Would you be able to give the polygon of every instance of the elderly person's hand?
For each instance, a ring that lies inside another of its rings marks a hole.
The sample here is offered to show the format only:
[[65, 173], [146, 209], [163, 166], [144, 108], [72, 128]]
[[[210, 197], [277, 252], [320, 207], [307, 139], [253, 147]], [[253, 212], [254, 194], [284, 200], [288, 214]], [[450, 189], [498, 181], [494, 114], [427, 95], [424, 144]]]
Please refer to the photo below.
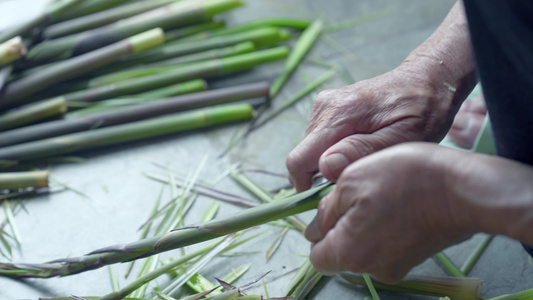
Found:
[[446, 134], [459, 107], [475, 84], [474, 68], [472, 62], [468, 31], [461, 6], [457, 3], [439, 28], [428, 40], [412, 52], [402, 64], [391, 71], [380, 76], [345, 87], [324, 91], [317, 97], [304, 140], [288, 155], [287, 164], [291, 180], [299, 192], [310, 187], [312, 176], [319, 171], [328, 179], [334, 181], [338, 179], [345, 167], [364, 156], [396, 144], [409, 141], [439, 141]]
[[307, 228], [306, 237], [313, 243], [310, 258], [316, 269], [327, 274], [342, 271], [369, 273], [377, 280], [388, 283], [398, 282], [413, 267], [440, 250], [466, 239], [473, 233], [484, 232], [505, 235], [533, 245], [533, 233], [530, 229], [533, 225], [533, 167], [501, 158], [456, 150], [427, 143], [406, 143], [367, 156], [350, 165], [343, 173], [333, 191], [320, 202], [317, 216]]
[[305, 138], [287, 157], [287, 166], [292, 178], [293, 183], [299, 191], [309, 188], [310, 179], [319, 169], [325, 177], [334, 181], [338, 179], [344, 169], [351, 163], [364, 156], [402, 142], [413, 141], [438, 141], [443, 138], [451, 123], [451, 119], [444, 117], [453, 109], [449, 101], [444, 98], [449, 91], [444, 86], [435, 86], [413, 67], [402, 66], [386, 74], [345, 87], [323, 91], [317, 97], [310, 119]]

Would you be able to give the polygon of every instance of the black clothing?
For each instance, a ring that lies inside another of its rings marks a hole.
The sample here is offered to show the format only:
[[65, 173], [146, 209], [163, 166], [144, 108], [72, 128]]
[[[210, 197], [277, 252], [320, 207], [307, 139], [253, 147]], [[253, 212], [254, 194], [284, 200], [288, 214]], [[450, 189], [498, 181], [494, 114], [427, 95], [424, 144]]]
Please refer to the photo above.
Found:
[[[533, 165], [533, 37], [533, 1], [515, 0], [494, 1], [478, 0], [464, 0], [465, 11], [468, 20], [477, 73], [481, 83], [494, 137], [495, 146], [497, 155], [528, 164]], [[533, 256], [533, 248], [525, 246], [526, 250]]]

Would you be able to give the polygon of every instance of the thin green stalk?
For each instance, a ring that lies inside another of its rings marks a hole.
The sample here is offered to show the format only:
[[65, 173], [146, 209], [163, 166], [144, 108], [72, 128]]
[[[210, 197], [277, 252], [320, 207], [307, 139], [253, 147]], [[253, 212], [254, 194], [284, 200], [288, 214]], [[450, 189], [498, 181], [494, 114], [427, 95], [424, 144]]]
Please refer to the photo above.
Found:
[[112, 8], [96, 13], [57, 23], [46, 27], [42, 34], [44, 39], [53, 39], [91, 29], [106, 25], [117, 21], [126, 18], [175, 2], [180, 0], [146, 0], [126, 4], [118, 7]]
[[265, 255], [265, 259], [268, 261], [273, 255], [279, 247], [285, 235], [287, 234], [290, 227], [284, 227], [280, 232], [272, 243], [272, 244], [267, 250]]
[[45, 277], [64, 276], [98, 268], [110, 264], [138, 259], [220, 237], [275, 220], [316, 208], [320, 200], [334, 188], [329, 183], [287, 198], [263, 205], [205, 223], [172, 231], [162, 236], [157, 236], [128, 244], [117, 245], [97, 250], [85, 256], [62, 259], [43, 264], [0, 264], [0, 275], [15, 277]]
[[11, 228], [15, 242], [20, 246], [22, 244], [22, 240], [15, 222], [14, 215], [13, 211], [10, 205], [8, 200], [4, 200], [3, 203], [4, 212], [6, 216], [7, 221]]
[[345, 21], [329, 25], [324, 28], [324, 32], [330, 32], [348, 29], [355, 26], [382, 18], [391, 14], [394, 10], [388, 9], [387, 10], [383, 10], [373, 13], [362, 16], [356, 17], [352, 19]]
[[468, 275], [472, 269], [486, 249], [490, 244], [494, 237], [494, 235], [486, 235], [482, 240], [477, 246], [461, 267], [460, 270], [463, 274]]
[[44, 42], [33, 48], [27, 55], [26, 60], [29, 64], [39, 64], [60, 59], [64, 59], [97, 49], [129, 36], [137, 34], [153, 28], [159, 27], [165, 30], [204, 21], [209, 19], [214, 15], [234, 8], [242, 5], [242, 1], [238, 0], [185, 0], [160, 7], [111, 24], [87, 31]]
[[24, 102], [24, 98], [57, 83], [74, 78], [108, 64], [120, 58], [130, 54], [141, 52], [164, 42], [164, 37], [162, 29], [156, 28], [94, 51], [65, 61], [10, 83], [0, 93], [0, 109], [16, 106], [20, 101]]
[[207, 208], [202, 217], [200, 220], [201, 223], [209, 221], [213, 219], [216, 215], [220, 207], [220, 203], [221, 202], [218, 201], [214, 202]]
[[16, 24], [0, 32], [0, 44], [17, 36], [24, 36], [31, 32], [34, 29], [50, 23], [57, 19], [64, 13], [70, 9], [77, 6], [85, 0], [60, 0], [62, 1], [57, 1], [51, 4], [40, 14], [28, 20], [18, 24]]
[[[210, 188], [199, 183], [195, 183], [193, 187], [194, 191], [197, 193], [228, 203], [248, 208], [258, 206], [257, 202], [252, 202], [251, 200]], [[151, 173], [144, 173], [145, 176], [151, 179], [164, 183], [171, 184], [169, 180], [165, 177], [157, 174]], [[175, 184], [178, 186], [183, 186], [185, 183], [182, 181], [177, 180]]]
[[362, 274], [362, 275], [369, 290], [371, 294], [373, 300], [380, 300], [379, 295], [378, 295], [376, 290], [369, 275], [367, 274]]
[[[273, 202], [273, 196], [260, 187], [260, 186], [245, 175], [239, 172], [235, 168], [231, 168], [230, 173], [238, 182], [249, 190], [253, 194], [257, 197], [264, 203], [269, 203]], [[292, 216], [288, 218], [287, 217], [287, 221], [294, 226], [298, 231], [304, 232], [307, 226], [305, 223], [295, 216]]]
[[44, 187], [48, 187], [49, 171], [30, 171], [28, 172], [4, 172], [0, 173], [0, 190], [5, 189], [13, 189], [29, 187], [40, 188]]
[[10, 64], [24, 56], [26, 54], [27, 50], [20, 35], [2, 43], [0, 43], [0, 67]]
[[216, 256], [236, 240], [235, 236], [229, 235], [223, 242], [212, 249], [208, 252], [203, 254], [193, 265], [187, 267], [185, 271], [176, 278], [170, 281], [166, 287], [161, 291], [164, 293], [170, 295], [174, 294], [177, 290], [181, 287], [196, 273], [208, 263]]
[[119, 289], [119, 285], [118, 278], [115, 276], [114, 271], [111, 265], [108, 266], [108, 271], [110, 279], [111, 286], [113, 291], [117, 291]]
[[267, 96], [269, 84], [265, 82], [255, 83], [195, 93], [163, 99], [157, 99], [147, 103], [142, 103], [126, 107], [119, 107], [76, 118], [70, 118], [52, 121], [16, 129], [0, 133], [0, 146], [4, 146], [17, 144], [83, 131], [143, 120], [155, 117], [202, 107], [212, 106], [239, 101], [241, 100]]
[[[477, 300], [481, 299], [480, 294], [480, 287], [482, 283], [479, 279], [468, 277], [434, 277], [426, 276], [408, 275], [403, 280], [396, 284], [386, 284], [371, 280], [375, 288], [390, 291], [404, 293], [424, 295], [439, 297], [443, 297], [447, 296], [453, 299], [472, 300]], [[359, 285], [366, 286], [365, 280], [362, 275], [352, 273], [344, 272], [339, 275], [349, 282]]]
[[272, 98], [276, 96], [290, 76], [307, 53], [314, 44], [321, 32], [323, 27], [323, 21], [319, 19], [313, 22], [301, 35], [286, 61], [284, 69], [282, 73], [276, 80], [272, 85], [270, 93]]
[[183, 256], [162, 266], [140, 277], [131, 283], [124, 287], [119, 291], [111, 293], [100, 298], [97, 300], [119, 300], [133, 292], [141, 286], [158, 277], [170, 271], [180, 265], [196, 257], [205, 255], [207, 253], [217, 253], [233, 242], [233, 238], [229, 239], [224, 239], [210, 244]]
[[218, 294], [222, 293], [218, 290], [218, 287], [213, 284], [206, 278], [200, 274], [199, 273], [195, 273], [186, 283], [187, 286], [197, 293], [201, 293], [203, 292], [210, 291], [210, 295]]
[[27, 105], [0, 115], [0, 131], [4, 131], [22, 126], [64, 114], [67, 110], [67, 106], [66, 101], [62, 98], [56, 98], [54, 99], [46, 100], [38, 103]]
[[311, 290], [318, 282], [322, 277], [322, 276], [319, 272], [315, 270], [307, 258], [303, 265], [299, 268], [297, 272], [292, 279], [287, 288], [286, 296], [291, 296], [296, 297], [293, 299], [303, 300]]
[[[165, 185], [162, 185], [161, 189], [157, 198], [154, 204], [151, 212], [149, 216], [149, 220], [151, 218], [157, 213], [164, 189]], [[151, 222], [146, 224], [146, 226], [143, 226], [141, 230], [140, 239], [145, 239], [148, 235], [148, 233], [151, 227]], [[135, 261], [131, 261], [133, 262], [129, 263], [128, 267], [126, 270], [124, 277], [128, 278], [132, 270], [135, 263]]]
[[254, 29], [265, 27], [282, 27], [294, 29], [299, 30], [304, 30], [311, 25], [309, 21], [305, 20], [290, 18], [268, 18], [264, 19], [261, 19], [249, 22], [244, 24], [226, 28], [216, 29], [211, 32], [212, 36], [220, 36], [232, 34], [242, 32], [249, 30]]
[[[39, 300], [79, 300], [83, 299], [90, 300], [96, 300], [100, 299], [100, 297], [88, 296], [81, 297], [77, 297], [73, 298], [73, 296], [69, 297], [62, 297], [44, 298], [39, 298]], [[154, 299], [138, 298], [134, 298], [128, 297], [126, 298], [122, 298], [122, 300], [152, 300]]]
[[435, 257], [441, 264], [452, 276], [459, 277], [466, 277], [466, 276], [453, 262], [447, 255], [442, 252], [438, 252], [435, 256]]
[[187, 130], [196, 129], [231, 122], [247, 120], [252, 117], [252, 107], [247, 104], [236, 104], [175, 114], [157, 118], [83, 132], [70, 134], [57, 137], [0, 148], [0, 160], [18, 162], [42, 158], [49, 156], [55, 156], [82, 150], [123, 143]]
[[292, 106], [311, 92], [322, 85], [322, 84], [328, 80], [334, 75], [336, 74], [337, 70], [336, 68], [333, 68], [312, 82], [305, 86], [302, 90], [298, 91], [295, 95], [281, 106], [267, 116], [260, 122], [255, 124], [251, 129], [254, 130], [264, 125], [273, 119], [288, 108]]

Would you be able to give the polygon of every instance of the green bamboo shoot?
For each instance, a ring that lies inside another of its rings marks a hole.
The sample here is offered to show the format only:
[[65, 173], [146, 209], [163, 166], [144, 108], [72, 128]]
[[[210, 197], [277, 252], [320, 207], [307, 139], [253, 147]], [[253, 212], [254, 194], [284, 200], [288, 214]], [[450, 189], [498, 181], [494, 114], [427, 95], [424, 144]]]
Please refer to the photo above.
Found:
[[145, 65], [132, 69], [121, 71], [111, 73], [91, 79], [90, 84], [92, 86], [102, 86], [120, 82], [124, 80], [146, 76], [173, 70], [183, 64], [189, 63], [232, 56], [251, 52], [255, 50], [255, 45], [251, 42], [246, 42], [233, 46], [200, 52], [174, 58], [151, 64]]
[[0, 93], [0, 109], [17, 106], [23, 98], [42, 90], [49, 86], [81, 75], [117, 60], [121, 57], [134, 53], [140, 52], [160, 44], [164, 42], [164, 36], [163, 32], [160, 28], [156, 28], [94, 51], [65, 61], [38, 72], [22, 78], [7, 85]]
[[117, 144], [169, 134], [187, 130], [202, 128], [219, 124], [247, 120], [252, 117], [252, 107], [246, 103], [231, 105], [175, 114], [157, 118], [83, 132], [70, 134], [57, 137], [0, 148], [0, 161], [19, 162], [66, 154], [82, 150]]
[[[196, 108], [227, 103], [241, 100], [268, 96], [269, 83], [264, 82], [250, 84], [195, 93], [163, 99], [126, 107], [122, 107], [109, 110], [76, 118], [71, 118], [47, 122], [0, 133], [0, 145], [3, 146], [18, 144], [67, 134], [87, 130], [93, 130], [114, 125], [143, 120], [149, 118]], [[57, 99], [65, 101], [61, 97]]]
[[167, 5], [111, 24], [83, 32], [44, 42], [31, 49], [26, 58], [28, 64], [40, 64], [44, 62], [67, 58], [91, 51], [125, 38], [145, 31], [154, 28], [159, 27], [165, 30], [182, 26], [196, 23], [210, 19], [214, 15], [234, 8], [243, 4], [240, 0], [186, 0]]
[[302, 34], [294, 48], [291, 53], [287, 59], [284, 69], [282, 73], [276, 80], [273, 84], [271, 88], [271, 97], [275, 97], [279, 92], [292, 73], [296, 69], [300, 62], [313, 45], [317, 39], [321, 32], [323, 27], [323, 21], [319, 19], [313, 22]]
[[5, 189], [13, 189], [31, 187], [40, 188], [44, 187], [48, 187], [48, 181], [49, 171], [32, 171], [30, 172], [16, 172], [0, 173], [0, 190]]
[[260, 49], [262, 44], [266, 44], [270, 45], [281, 42], [285, 34], [281, 33], [280, 29], [272, 27], [262, 28], [220, 37], [215, 37], [205, 40], [184, 42], [172, 43], [164, 45], [146, 52], [131, 56], [122, 59], [118, 62], [118, 66], [132, 66], [160, 61], [202, 51], [235, 45], [244, 42], [251, 41]]
[[61, 98], [57, 98], [25, 106], [0, 115], [0, 132], [15, 128], [60, 115], [67, 111], [67, 105], [65, 100]]
[[17, 36], [5, 42], [0, 44], [0, 67], [7, 65], [21, 58], [26, 54], [27, 50], [20, 36]]
[[131, 243], [112, 246], [94, 251], [85, 256], [55, 260], [44, 264], [0, 264], [0, 275], [14, 277], [36, 277], [45, 278], [59, 276], [65, 276], [99, 268], [106, 265], [138, 259], [220, 237], [275, 220], [316, 208], [320, 199], [330, 192], [333, 186], [327, 185], [322, 185], [296, 195], [246, 210], [236, 214], [204, 223], [179, 229], [160, 236], [149, 238]]
[[13, 38], [17, 36], [25, 36], [34, 29], [44, 25], [49, 24], [56, 20], [64, 13], [70, 9], [80, 4], [83, 0], [61, 0], [55, 2], [51, 4], [39, 15], [26, 21], [19, 24], [14, 25], [0, 32], [0, 44]]
[[88, 87], [88, 89], [69, 93], [62, 95], [68, 102], [90, 102], [115, 98], [120, 96], [134, 94], [170, 85], [178, 82], [201, 78], [205, 78], [229, 74], [253, 68], [254, 66], [279, 60], [285, 58], [288, 53], [288, 47], [275, 47], [277, 48], [268, 49], [235, 56], [199, 62], [178, 68], [174, 70], [124, 81], [114, 84], [97, 87]]
[[42, 34], [44, 39], [52, 39], [68, 35], [95, 28], [109, 24], [119, 20], [133, 16], [180, 0], [146, 0], [143, 1], [131, 3], [92, 14], [62, 22], [46, 27]]

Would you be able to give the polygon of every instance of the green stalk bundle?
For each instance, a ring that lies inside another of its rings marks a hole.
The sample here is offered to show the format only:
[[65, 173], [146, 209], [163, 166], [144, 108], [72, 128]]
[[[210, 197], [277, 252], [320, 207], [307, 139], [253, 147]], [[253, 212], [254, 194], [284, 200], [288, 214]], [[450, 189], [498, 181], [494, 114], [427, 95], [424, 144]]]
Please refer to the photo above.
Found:
[[22, 107], [19, 108], [0, 115], [0, 135], [2, 134], [1, 131], [5, 131], [9, 129], [15, 128], [63, 114], [67, 111], [67, 105], [65, 100], [61, 98], [57, 98], [55, 99], [47, 100], [42, 102]]
[[0, 44], [0, 67], [7, 65], [21, 58], [26, 54], [27, 50], [20, 36], [17, 36], [5, 42]]
[[195, 93], [154, 101], [147, 103], [118, 108], [78, 118], [72, 118], [47, 122], [0, 133], [0, 143], [1, 147], [53, 137], [86, 130], [99, 128], [141, 120], [163, 115], [196, 108], [215, 105], [246, 99], [268, 96], [269, 84], [264, 82], [249, 84]]
[[271, 27], [257, 29], [220, 37], [214, 37], [209, 39], [203, 40], [184, 42], [178, 41], [175, 43], [167, 44], [143, 53], [121, 59], [118, 63], [118, 66], [132, 66], [160, 61], [202, 51], [229, 46], [248, 41], [253, 42], [257, 48], [261, 48], [263, 44], [273, 45], [282, 41], [287, 33], [281, 33], [280, 28]]
[[321, 32], [323, 27], [323, 21], [319, 19], [313, 22], [302, 34], [298, 40], [295, 46], [287, 59], [284, 69], [282, 73], [276, 80], [273, 84], [271, 88], [271, 97], [274, 98], [279, 92], [283, 86], [290, 76], [298, 66], [300, 62], [306, 54], [310, 49], [317, 39]]
[[186, 65], [173, 70], [161, 73], [123, 81], [114, 84], [91, 88], [62, 95], [68, 103], [72, 101], [77, 102], [90, 102], [114, 98], [125, 95], [134, 94], [170, 85], [182, 81], [216, 76], [229, 74], [253, 68], [254, 66], [279, 60], [285, 58], [288, 53], [288, 47], [275, 47], [277, 48], [268, 49], [240, 55], [218, 59], [204, 61]]
[[48, 183], [49, 171], [32, 171], [30, 172], [18, 172], [0, 173], [0, 190], [5, 189], [13, 189], [31, 187], [40, 188], [44, 187], [48, 187]]
[[150, 11], [104, 26], [83, 32], [44, 42], [38, 45], [31, 50], [26, 57], [26, 63], [30, 65], [41, 64], [47, 62], [76, 56], [99, 48], [132, 35], [154, 28], [159, 27], [165, 30], [201, 22], [210, 19], [213, 15], [227, 11], [243, 4], [240, 0], [185, 0], [179, 2], [160, 7]]
[[30, 160], [70, 153], [77, 151], [122, 143], [194, 129], [202, 128], [219, 124], [247, 120], [252, 117], [252, 107], [247, 104], [237, 104], [200, 110], [184, 113], [180, 113], [162, 117], [104, 128], [65, 135], [57, 137], [0, 148], [0, 161], [15, 163]]
[[56, 83], [71, 79], [110, 63], [129, 54], [141, 52], [164, 42], [164, 36], [163, 32], [160, 28], [156, 28], [94, 51], [65, 61], [10, 83], [0, 93], [0, 109], [12, 107], [17, 105], [19, 101], [26, 97], [44, 89]]
[[[396, 284], [386, 284], [371, 280], [375, 288], [389, 291], [432, 296], [439, 297], [449, 297], [453, 299], [470, 300], [477, 300], [482, 299], [480, 293], [479, 289], [482, 283], [479, 279], [468, 277], [436, 277], [412, 275], [408, 275], [403, 280]], [[343, 272], [340, 276], [347, 281], [356, 284], [366, 286], [365, 278], [362, 275], [353, 273]]]
[[236, 214], [204, 223], [175, 230], [163, 235], [145, 239], [131, 243], [112, 246], [94, 251], [82, 257], [61, 259], [43, 264], [0, 264], [0, 275], [15, 277], [36, 277], [45, 278], [57, 276], [65, 276], [99, 268], [106, 265], [138, 259], [220, 237], [272, 221], [316, 208], [320, 199], [330, 192], [333, 186], [323, 185], [296, 195], [242, 211]]
[[6, 29], [0, 32], [0, 44], [13, 38], [17, 36], [23, 36], [27, 34], [36, 28], [49, 24], [58, 19], [60, 15], [72, 8], [80, 4], [83, 0], [62, 0], [54, 2], [50, 5], [39, 15], [20, 24], [17, 24]]
[[214, 59], [228, 57], [252, 52], [256, 49], [254, 43], [250, 42], [245, 42], [232, 46], [195, 53], [147, 65], [142, 65], [137, 68], [111, 73], [91, 79], [90, 85], [96, 87], [116, 83], [125, 80], [170, 71], [178, 67], [182, 64]]
[[131, 0], [91, 0], [89, 1], [83, 1], [79, 4], [64, 12], [56, 18], [56, 22], [66, 21], [67, 20], [76, 18], [108, 9], [122, 4]]
[[69, 20], [49, 26], [43, 31], [42, 36], [45, 39], [53, 39], [72, 34], [110, 24], [116, 21], [136, 15], [180, 0], [145, 0], [143, 1], [131, 3], [92, 14]]

